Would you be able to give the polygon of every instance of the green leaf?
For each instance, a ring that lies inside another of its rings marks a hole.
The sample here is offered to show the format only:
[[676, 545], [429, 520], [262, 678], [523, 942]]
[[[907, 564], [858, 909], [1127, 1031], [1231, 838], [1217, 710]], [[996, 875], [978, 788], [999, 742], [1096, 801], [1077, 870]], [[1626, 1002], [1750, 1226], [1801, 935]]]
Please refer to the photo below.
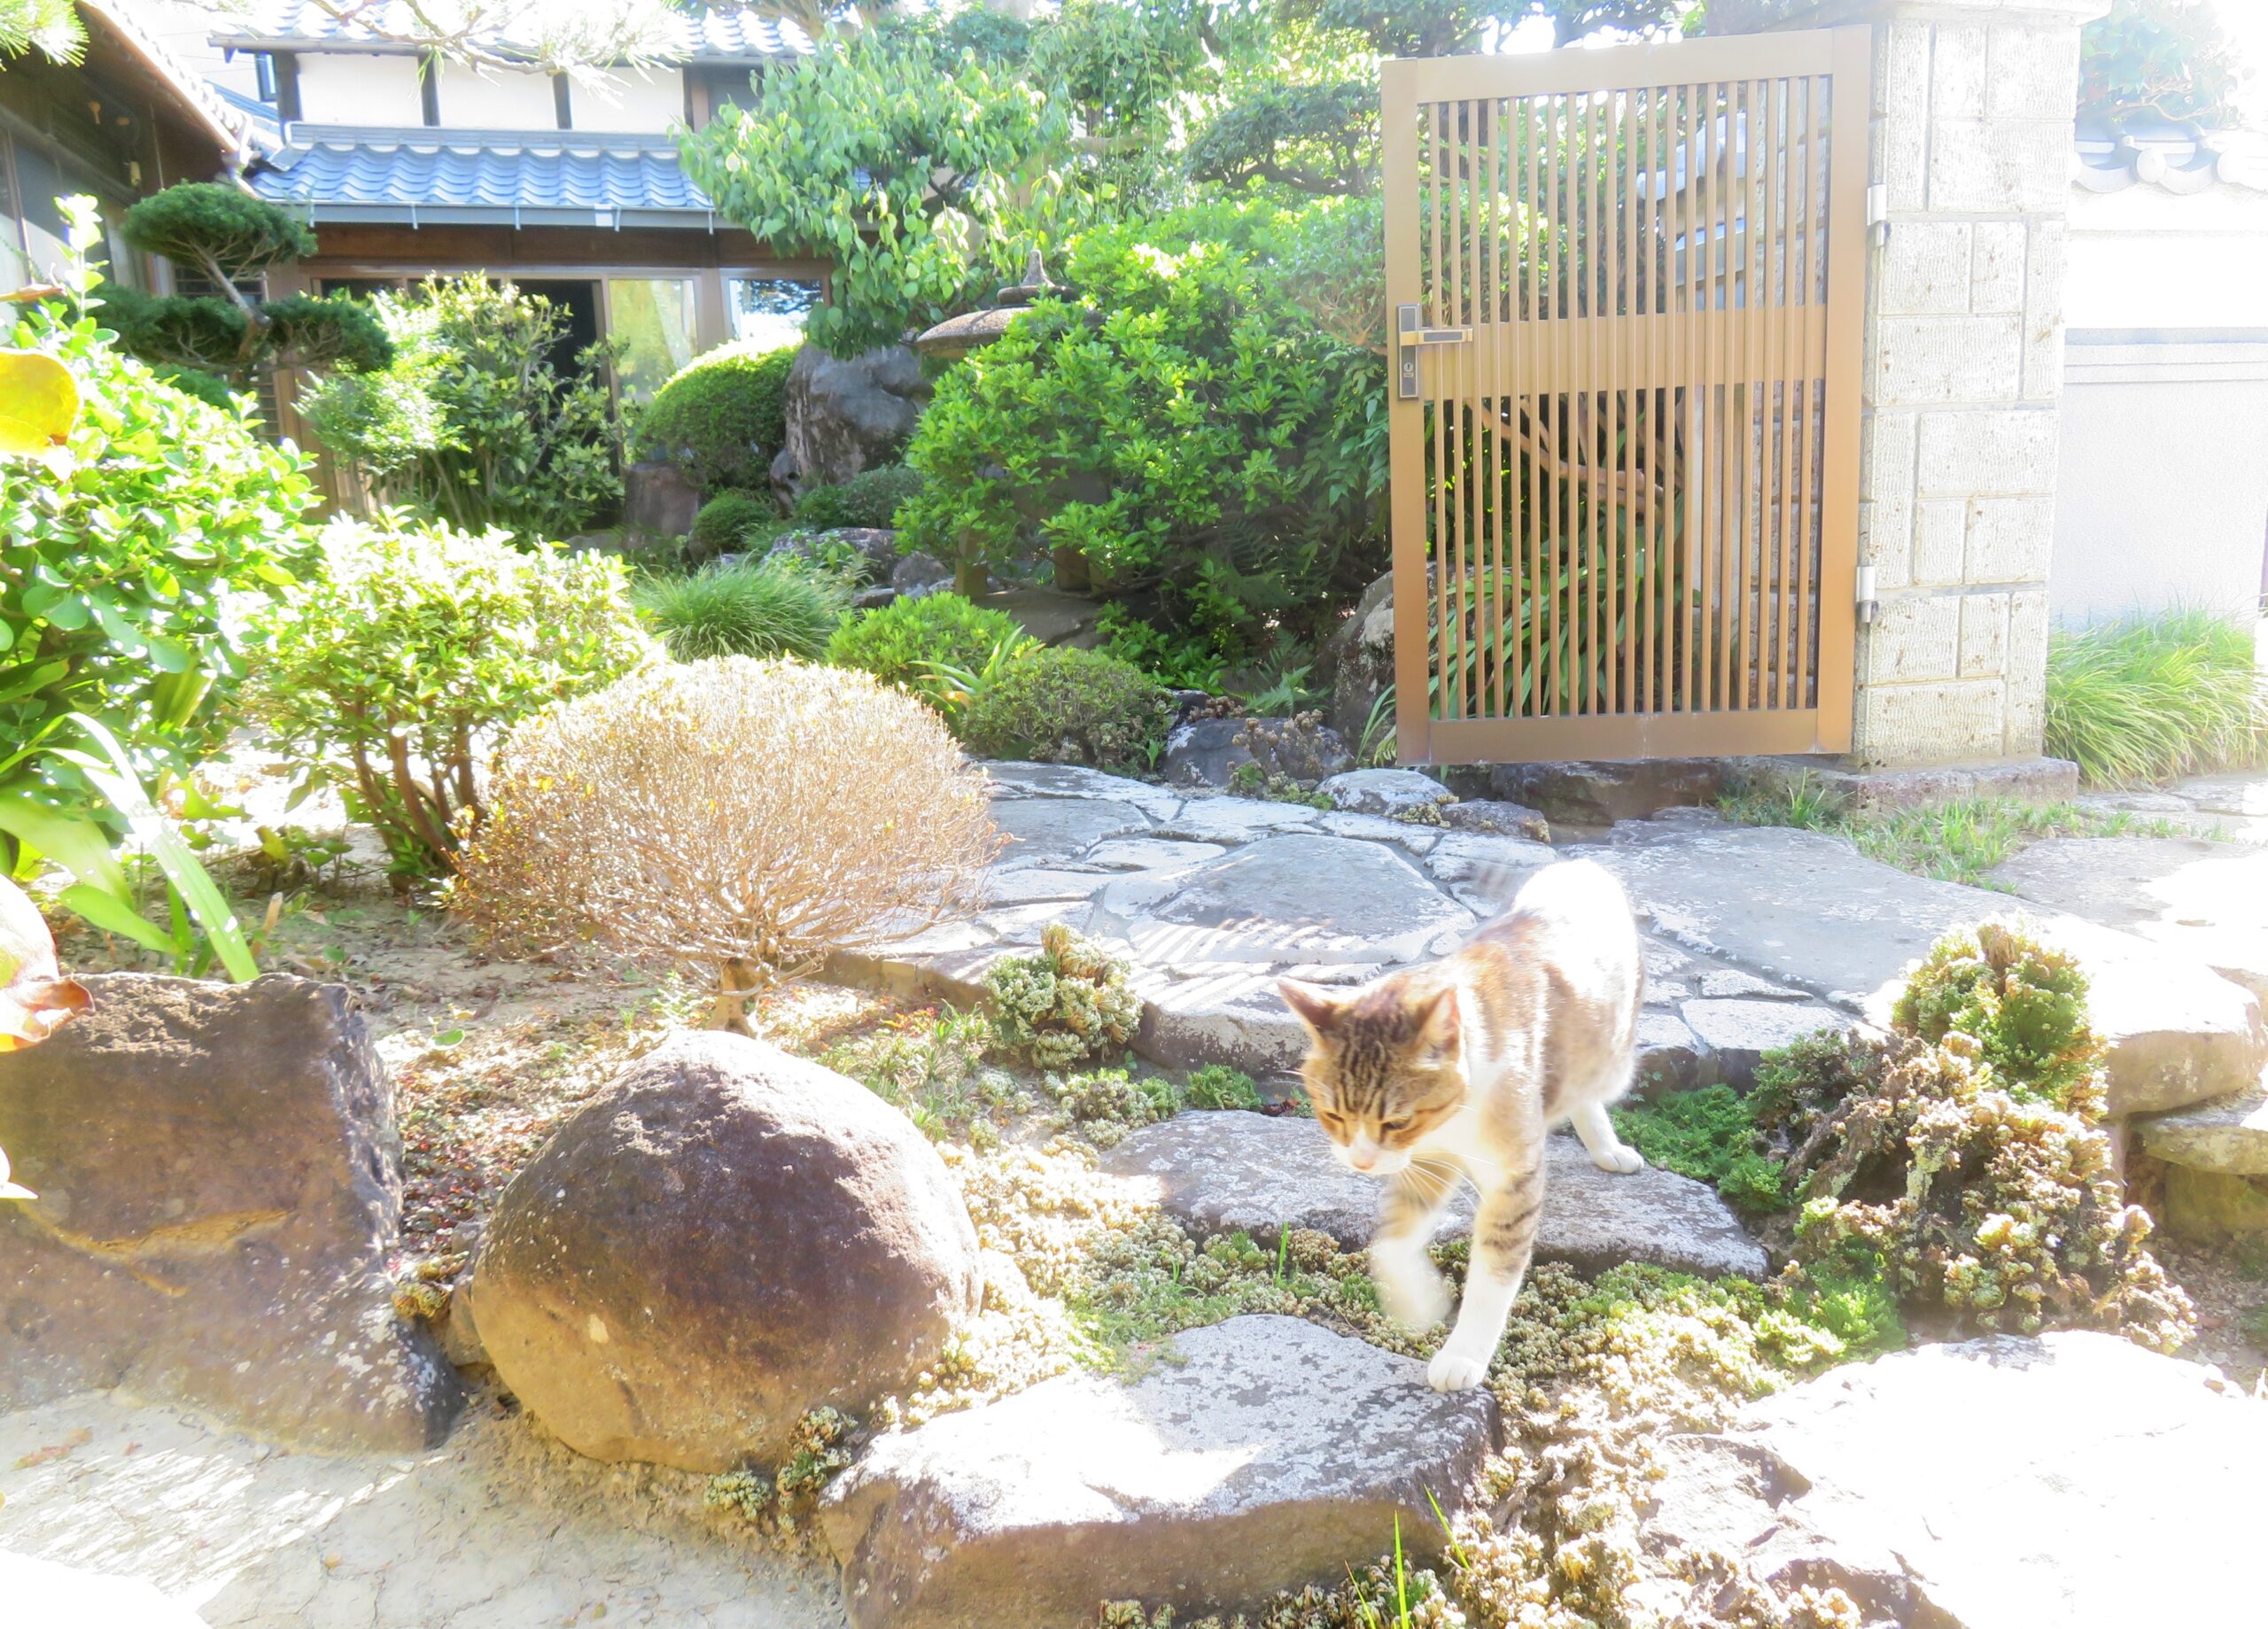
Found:
[[101, 930], [134, 940], [150, 949], [176, 957], [188, 950], [161, 928], [142, 918], [128, 900], [86, 883], [75, 883], [60, 891], [57, 901]]

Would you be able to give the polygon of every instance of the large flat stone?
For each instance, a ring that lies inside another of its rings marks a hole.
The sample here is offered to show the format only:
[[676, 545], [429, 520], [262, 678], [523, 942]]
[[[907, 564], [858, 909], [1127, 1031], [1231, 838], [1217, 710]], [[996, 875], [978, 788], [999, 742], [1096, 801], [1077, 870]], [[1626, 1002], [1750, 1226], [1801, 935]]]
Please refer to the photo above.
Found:
[[844, 1602], [856, 1629], [1072, 1629], [1092, 1623], [1101, 1602], [1132, 1598], [1190, 1617], [1250, 1609], [1278, 1590], [1341, 1578], [1346, 1566], [1392, 1550], [1397, 1519], [1405, 1548], [1431, 1558], [1441, 1542], [1431, 1501], [1450, 1509], [1493, 1444], [1495, 1402], [1484, 1390], [1444, 1395], [1425, 1387], [1422, 1365], [1295, 1318], [1253, 1315], [1177, 1336], [1168, 1357], [1131, 1385], [1090, 1375], [1063, 1376], [997, 1402], [879, 1439], [826, 1494], [821, 1529], [844, 1569]]
[[1138, 968], [1132, 981], [1146, 1001], [1135, 1046], [1140, 1055], [1168, 1069], [1191, 1069], [1210, 1064], [1226, 1064], [1261, 1077], [1295, 1071], [1308, 1049], [1308, 1033], [1282, 1001], [1272, 975], [1247, 967], [1224, 969], [1197, 976], [1178, 978]]
[[[1348, 1249], [1367, 1249], [1375, 1226], [1384, 1183], [1340, 1165], [1319, 1127], [1308, 1118], [1264, 1116], [1235, 1111], [1192, 1111], [1137, 1133], [1103, 1156], [1103, 1169], [1145, 1182], [1164, 1210], [1201, 1236], [1242, 1231], [1270, 1244], [1285, 1227], [1321, 1230]], [[1709, 1187], [1657, 1167], [1626, 1175], [1600, 1171], [1572, 1136], [1554, 1135], [1547, 1144], [1547, 1193], [1536, 1253], [1594, 1273], [1625, 1261], [1643, 1261], [1687, 1272], [1761, 1276], [1767, 1258]], [[1469, 1234], [1475, 1197], [1467, 1184], [1448, 1209], [1438, 1236], [1450, 1239]]]
[[1319, 811], [1305, 804], [1223, 796], [1191, 797], [1171, 818], [1162, 822], [1154, 835], [1178, 840], [1237, 844], [1275, 833], [1316, 828]]
[[[1851, 1366], [1750, 1406], [1726, 1434], [1670, 1438], [1659, 1450], [1666, 1472], [1641, 1537], [1657, 1553], [1688, 1545], [1724, 1549], [1781, 1587], [1838, 1586], [1855, 1599], [1864, 1621], [1953, 1629], [2109, 1629], [2257, 1622], [2261, 1615], [2261, 1467], [2268, 1462], [2268, 1406], [2207, 1386], [2203, 1369], [2103, 1334], [2078, 1332], [1934, 1346]], [[1643, 1586], [1634, 1617], [1668, 1621], [1717, 1586], [1664, 1579]]]
[[[1763, 1054], [1822, 1030], [1846, 1031], [1852, 1026], [1849, 1015], [1816, 1002], [1745, 998], [1709, 998], [1686, 1001], [1681, 1010], [1684, 1021], [1716, 1059], [1720, 1079], [1740, 1087], [1751, 1085]], [[1727, 975], [1704, 974], [1702, 988]]]
[[2134, 1129], [2142, 1152], [2171, 1164], [2233, 1176], [2268, 1176], [2268, 1082], [2249, 1092], [2163, 1115], [2137, 1120]]
[[1106, 839], [1146, 834], [1151, 822], [1133, 805], [1095, 799], [1036, 796], [994, 800], [992, 811], [995, 822], [1008, 841], [997, 864], [1005, 867], [1031, 865], [1055, 865], [1074, 859]]
[[1168, 818], [1183, 802], [1179, 794], [1149, 783], [1082, 766], [990, 761], [982, 765], [987, 777], [1004, 796], [1097, 800], [1130, 804], [1154, 818]]
[[[1911, 965], [1946, 933], [2012, 913], [2008, 898], [1987, 891], [1920, 878], [1866, 858], [1842, 838], [1782, 827], [1681, 827], [1664, 824], [1639, 841], [1603, 845], [1593, 855], [1620, 877], [1657, 930], [1678, 942], [1882, 1020]], [[2024, 911], [2037, 930], [2078, 954], [2091, 978], [2091, 1014], [2109, 1043], [2109, 1093], [2113, 1114], [2171, 1109], [2249, 1087], [2268, 1059], [2268, 1030], [2257, 998], [2193, 959], [2066, 912]]]
[[2268, 1001], [2268, 849], [2186, 837], [2052, 838], [2032, 845], [1993, 871], [1992, 879], [2023, 897], [2138, 936], [2207, 965]]
[[1397, 851], [1380, 844], [1293, 833], [1254, 841], [1222, 857], [1172, 874], [1116, 879], [1098, 896], [1097, 927], [1127, 942], [1144, 961], [1273, 966], [1336, 962], [1404, 963], [1444, 953], [1475, 923], [1472, 913], [1451, 900]]

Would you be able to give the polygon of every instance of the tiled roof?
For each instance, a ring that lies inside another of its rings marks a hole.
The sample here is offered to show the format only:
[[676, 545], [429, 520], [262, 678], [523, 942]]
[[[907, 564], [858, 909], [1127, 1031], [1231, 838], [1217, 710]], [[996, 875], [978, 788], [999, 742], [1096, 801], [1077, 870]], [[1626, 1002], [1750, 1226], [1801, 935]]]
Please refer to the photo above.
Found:
[[2268, 134], [2243, 131], [2198, 133], [2178, 126], [2125, 131], [2116, 135], [2082, 130], [2076, 142], [2072, 174], [2074, 183], [2093, 193], [2117, 192], [2140, 183], [2179, 194], [2200, 193], [2218, 184], [2268, 192]]
[[288, 145], [250, 170], [247, 180], [257, 195], [281, 204], [304, 206], [312, 221], [447, 221], [522, 224], [672, 225], [705, 228], [712, 224], [711, 202], [683, 174], [674, 141], [665, 136], [424, 129], [375, 129], [294, 125]]
[[[669, 58], [748, 64], [811, 53], [810, 37], [794, 22], [734, 7], [710, 7], [696, 16], [672, 10], [665, 26], [673, 43]], [[277, 0], [247, 16], [221, 21], [212, 36], [214, 45], [249, 50], [400, 50], [370, 29], [342, 22], [306, 0]], [[413, 27], [406, 4], [389, 0], [385, 32], [406, 33]], [[513, 43], [499, 39], [493, 49], [509, 52]]]
[[206, 129], [222, 148], [232, 153], [242, 151], [248, 134], [245, 122], [217, 91], [167, 50], [118, 0], [79, 0], [78, 8], [97, 45], [107, 33], [120, 48], [139, 60], [143, 71], [174, 95], [183, 111]]

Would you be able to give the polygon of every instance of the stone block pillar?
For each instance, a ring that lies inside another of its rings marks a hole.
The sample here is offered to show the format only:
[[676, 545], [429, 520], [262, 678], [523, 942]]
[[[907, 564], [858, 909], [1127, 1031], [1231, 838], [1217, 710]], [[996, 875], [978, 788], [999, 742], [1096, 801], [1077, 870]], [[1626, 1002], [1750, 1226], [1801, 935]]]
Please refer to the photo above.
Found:
[[1887, 233], [1870, 252], [1865, 338], [1859, 561], [1876, 569], [1876, 617], [1859, 632], [1853, 756], [1868, 764], [1899, 765], [2037, 756], [2041, 749], [2061, 357], [2065, 222], [2082, 25], [2109, 9], [2105, 0], [1736, 0], [1725, 9], [1730, 29], [1870, 24], [1875, 27], [1870, 180], [1880, 189]]

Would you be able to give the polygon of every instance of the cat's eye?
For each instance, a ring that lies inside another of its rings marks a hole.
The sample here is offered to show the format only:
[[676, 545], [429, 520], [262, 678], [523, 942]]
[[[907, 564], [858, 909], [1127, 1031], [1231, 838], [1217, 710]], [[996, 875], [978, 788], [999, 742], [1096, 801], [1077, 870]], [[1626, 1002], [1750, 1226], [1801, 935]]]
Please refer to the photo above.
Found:
[[1389, 1134], [1396, 1134], [1407, 1130], [1413, 1122], [1411, 1117], [1404, 1116], [1381, 1121], [1381, 1131]]

